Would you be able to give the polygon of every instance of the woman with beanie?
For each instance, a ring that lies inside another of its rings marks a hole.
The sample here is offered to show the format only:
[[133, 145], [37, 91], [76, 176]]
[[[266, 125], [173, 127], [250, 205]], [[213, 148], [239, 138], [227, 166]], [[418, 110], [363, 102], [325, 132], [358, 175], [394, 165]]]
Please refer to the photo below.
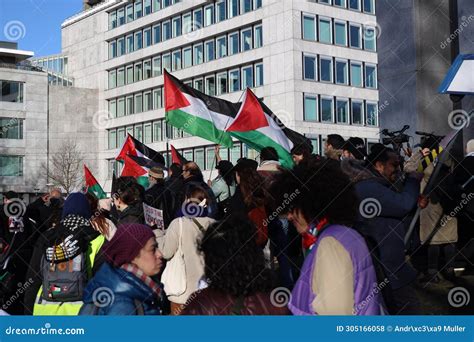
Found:
[[160, 272], [162, 265], [162, 255], [158, 249], [153, 231], [147, 225], [135, 224], [120, 225], [112, 239], [104, 244], [103, 251], [106, 261], [84, 290], [84, 303], [79, 315], [157, 315], [161, 314], [160, 306], [162, 293], [159, 283], [151, 278]]

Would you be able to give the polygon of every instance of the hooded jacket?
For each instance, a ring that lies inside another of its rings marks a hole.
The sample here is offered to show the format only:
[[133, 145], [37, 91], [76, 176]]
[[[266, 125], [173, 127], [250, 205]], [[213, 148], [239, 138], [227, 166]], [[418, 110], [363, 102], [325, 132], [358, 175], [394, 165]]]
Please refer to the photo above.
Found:
[[126, 208], [123, 211], [119, 212], [118, 224], [133, 223], [144, 224], [144, 219], [143, 206], [141, 201], [139, 201], [132, 204], [131, 204]]

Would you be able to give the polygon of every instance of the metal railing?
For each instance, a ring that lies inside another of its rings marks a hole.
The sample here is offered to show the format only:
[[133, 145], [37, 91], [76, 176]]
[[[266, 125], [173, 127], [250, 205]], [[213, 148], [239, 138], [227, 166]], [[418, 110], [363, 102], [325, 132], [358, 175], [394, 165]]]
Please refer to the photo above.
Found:
[[43, 70], [41, 68], [27, 64], [23, 64], [5, 63], [0, 63], [0, 68], [14, 69], [19, 70], [32, 71], [43, 72]]

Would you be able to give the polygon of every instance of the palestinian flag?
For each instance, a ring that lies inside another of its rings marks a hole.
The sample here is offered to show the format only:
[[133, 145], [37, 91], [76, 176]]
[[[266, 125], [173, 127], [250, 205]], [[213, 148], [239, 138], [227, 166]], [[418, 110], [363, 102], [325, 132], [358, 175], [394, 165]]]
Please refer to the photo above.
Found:
[[116, 158], [116, 160], [124, 160], [127, 154], [135, 156], [144, 157], [162, 165], [165, 165], [165, 161], [163, 156], [158, 152], [150, 148], [129, 134], [128, 134], [126, 139], [119, 154]]
[[167, 122], [176, 127], [192, 135], [201, 137], [215, 143], [230, 147], [233, 145], [231, 137], [225, 130], [237, 113], [239, 105], [230, 102], [206, 95], [191, 87], [186, 85], [165, 70], [164, 77], [165, 108], [166, 118]]
[[100, 185], [85, 164], [84, 165], [85, 180], [87, 191], [87, 192], [93, 195], [98, 199], [104, 199], [108, 197]]
[[142, 185], [145, 189], [149, 186], [148, 177], [148, 171], [145, 167], [140, 165], [129, 155], [125, 155], [124, 162], [124, 166], [121, 174], [121, 178], [127, 176], [136, 178], [138, 183]]
[[181, 165], [181, 166], [187, 163], [189, 161], [181, 155], [175, 148], [173, 145], [170, 145], [171, 147], [172, 163], [175, 163]]
[[273, 147], [277, 152], [282, 166], [289, 168], [293, 166], [292, 158], [290, 152], [292, 148], [303, 144], [311, 146], [309, 139], [298, 133], [286, 127], [266, 105], [259, 99], [255, 95], [250, 89], [247, 89], [242, 103], [240, 109], [235, 118], [226, 130], [230, 134], [250, 147], [258, 151], [265, 147]]

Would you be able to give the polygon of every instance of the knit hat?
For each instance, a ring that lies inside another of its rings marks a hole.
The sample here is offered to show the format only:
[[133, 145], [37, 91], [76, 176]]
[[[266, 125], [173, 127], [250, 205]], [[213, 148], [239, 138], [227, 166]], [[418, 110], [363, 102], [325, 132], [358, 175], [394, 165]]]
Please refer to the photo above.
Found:
[[474, 139], [472, 139], [468, 141], [466, 147], [467, 145], [466, 150], [467, 154], [472, 153], [474, 152]]
[[90, 219], [92, 216], [92, 214], [89, 202], [86, 196], [82, 193], [77, 192], [75, 193], [71, 193], [67, 198], [64, 204], [62, 214], [62, 219], [71, 214], [78, 215], [86, 219]]
[[151, 168], [150, 168], [148, 173], [149, 175], [150, 176], [157, 179], [163, 179], [164, 177], [164, 172], [162, 168], [158, 167], [153, 167]]
[[114, 266], [119, 267], [124, 264], [132, 262], [134, 258], [138, 255], [140, 251], [146, 244], [150, 238], [154, 238], [155, 236], [151, 228], [145, 225], [139, 224], [124, 224], [119, 226], [115, 234], [112, 239], [104, 244], [103, 251], [106, 260]]

